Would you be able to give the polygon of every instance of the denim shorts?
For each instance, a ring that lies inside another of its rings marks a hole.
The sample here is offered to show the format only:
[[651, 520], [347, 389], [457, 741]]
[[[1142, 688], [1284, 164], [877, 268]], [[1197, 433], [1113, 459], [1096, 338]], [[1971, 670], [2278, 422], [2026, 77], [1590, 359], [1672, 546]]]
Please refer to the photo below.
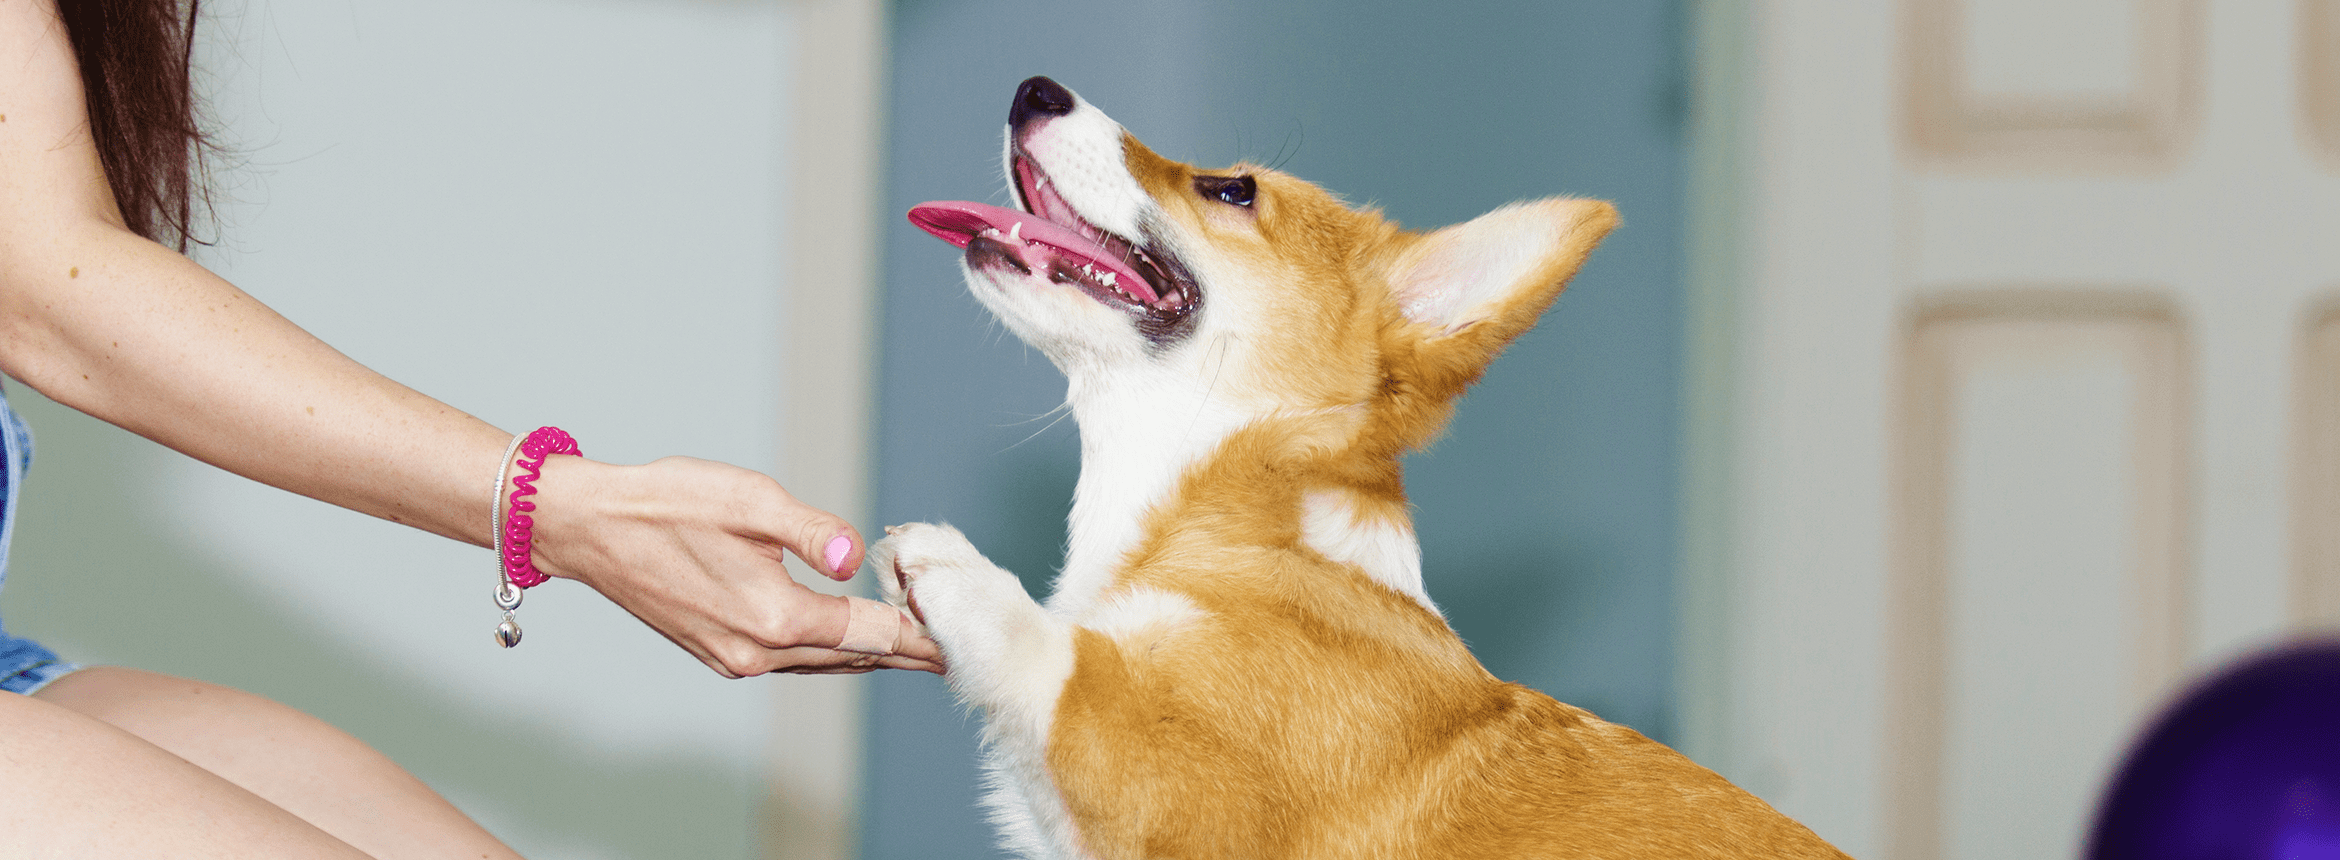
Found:
[[[32, 460], [32, 440], [28, 427], [8, 406], [4, 394], [0, 392], [0, 456], [0, 498], [0, 583], [4, 583], [7, 569], [8, 552], [13, 535], [24, 472]], [[59, 677], [81, 667], [68, 662], [37, 642], [13, 636], [0, 627], [0, 691], [29, 694]]]

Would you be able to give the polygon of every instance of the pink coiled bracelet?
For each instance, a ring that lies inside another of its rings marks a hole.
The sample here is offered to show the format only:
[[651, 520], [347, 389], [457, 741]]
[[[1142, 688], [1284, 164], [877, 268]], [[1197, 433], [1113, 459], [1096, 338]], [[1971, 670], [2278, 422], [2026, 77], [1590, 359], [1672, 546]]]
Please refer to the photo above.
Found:
[[[516, 436], [499, 463], [491, 514], [491, 525], [499, 562], [499, 576], [493, 599], [505, 616], [494, 632], [496, 642], [507, 649], [518, 645], [522, 634], [514, 615], [522, 600], [523, 590], [547, 582], [550, 577], [537, 569], [532, 560], [532, 519], [529, 515], [537, 506], [525, 498], [537, 493], [533, 483], [541, 477], [541, 469], [549, 455], [577, 455], [581, 453], [573, 437], [556, 427], [544, 426], [522, 436]], [[504, 516], [504, 482], [516, 449], [522, 473], [511, 476], [510, 513]]]

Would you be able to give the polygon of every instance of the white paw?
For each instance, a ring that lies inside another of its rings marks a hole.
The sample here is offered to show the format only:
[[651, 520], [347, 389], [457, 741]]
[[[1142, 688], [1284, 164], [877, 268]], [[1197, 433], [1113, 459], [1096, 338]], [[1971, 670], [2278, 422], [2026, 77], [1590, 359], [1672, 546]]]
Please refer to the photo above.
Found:
[[[936, 615], [956, 616], [971, 603], [1005, 599], [1029, 602], [1014, 576], [990, 563], [957, 529], [945, 524], [913, 523], [887, 527], [887, 536], [873, 548], [882, 591], [885, 601], [910, 610], [932, 636]], [[1012, 588], [1012, 594], [1000, 592], [1002, 583]]]
[[906, 542], [913, 545], [907, 555], [902, 551], [905, 541], [901, 538], [906, 532], [942, 531], [964, 544], [964, 537], [951, 527], [919, 523], [885, 527], [887, 536], [868, 548], [869, 562], [877, 573], [879, 599], [902, 610], [912, 610], [907, 581], [913, 577], [901, 567], [906, 564], [914, 570], [924, 571], [926, 554], [915, 545], [921, 542], [914, 538]]
[[1038, 667], [1041, 676], [1060, 680], [1070, 663], [1070, 633], [1046, 614], [1012, 574], [989, 562], [958, 530], [946, 525], [915, 523], [887, 528], [888, 536], [871, 548], [886, 601], [908, 608], [942, 648], [954, 685], [978, 705], [998, 704], [1003, 688], [1023, 686], [1013, 680]]

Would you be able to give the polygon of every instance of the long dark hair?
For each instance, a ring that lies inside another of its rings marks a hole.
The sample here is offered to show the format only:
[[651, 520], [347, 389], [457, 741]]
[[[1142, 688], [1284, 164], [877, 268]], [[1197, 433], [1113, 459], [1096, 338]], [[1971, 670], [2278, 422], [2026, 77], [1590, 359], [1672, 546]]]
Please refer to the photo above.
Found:
[[194, 215], [199, 201], [208, 213], [211, 202], [202, 171], [211, 143], [200, 125], [191, 72], [193, 37], [200, 0], [59, 0], [58, 7], [78, 61], [93, 138], [114, 196], [129, 229], [184, 252], [192, 239]]

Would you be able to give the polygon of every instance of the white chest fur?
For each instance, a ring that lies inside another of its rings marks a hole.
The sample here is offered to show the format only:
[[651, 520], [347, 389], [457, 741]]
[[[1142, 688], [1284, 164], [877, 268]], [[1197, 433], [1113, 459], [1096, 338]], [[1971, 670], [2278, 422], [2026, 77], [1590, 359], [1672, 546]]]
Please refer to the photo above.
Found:
[[1423, 585], [1419, 545], [1409, 524], [1403, 520], [1380, 517], [1366, 512], [1349, 491], [1334, 489], [1310, 490], [1303, 498], [1302, 539], [1309, 546], [1332, 561], [1357, 566], [1370, 578], [1415, 599], [1436, 615], [1439, 611], [1429, 598]]

